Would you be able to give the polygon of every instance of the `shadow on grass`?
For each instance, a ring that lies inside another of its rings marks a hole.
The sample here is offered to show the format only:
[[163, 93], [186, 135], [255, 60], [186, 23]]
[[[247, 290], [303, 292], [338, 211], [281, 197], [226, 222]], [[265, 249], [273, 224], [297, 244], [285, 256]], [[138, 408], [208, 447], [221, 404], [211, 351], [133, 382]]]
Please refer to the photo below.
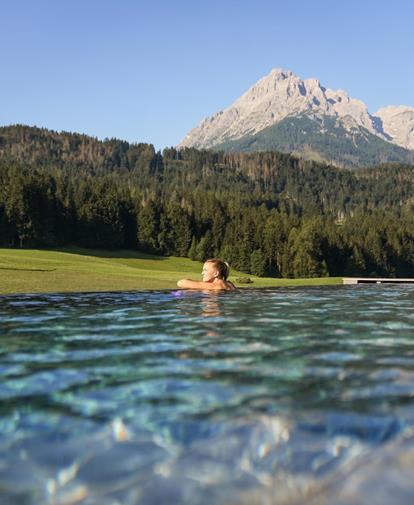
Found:
[[14, 268], [4, 267], [0, 267], [0, 270], [17, 271], [36, 272], [49, 272], [56, 271], [56, 269], [41, 269], [23, 268]]
[[[163, 260], [168, 260], [168, 256], [155, 255], [133, 250], [113, 250], [91, 249], [75, 247], [63, 247], [61, 248], [26, 248], [31, 250], [55, 252], [59, 253], [78, 254], [76, 255], [104, 258], [127, 259]], [[18, 248], [8, 248], [6, 249], [26, 250]]]

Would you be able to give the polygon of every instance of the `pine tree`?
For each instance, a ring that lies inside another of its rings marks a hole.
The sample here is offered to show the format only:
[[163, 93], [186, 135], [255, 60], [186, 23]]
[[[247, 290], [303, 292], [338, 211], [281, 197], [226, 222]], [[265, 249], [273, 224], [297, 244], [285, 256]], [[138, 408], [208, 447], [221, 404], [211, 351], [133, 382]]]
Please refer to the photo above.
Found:
[[213, 250], [212, 235], [209, 229], [201, 239], [196, 248], [196, 260], [203, 262], [212, 257], [213, 255]]
[[188, 253], [188, 257], [192, 260], [196, 260], [197, 258], [197, 242], [195, 237], [193, 234], [191, 244]]
[[149, 200], [140, 209], [138, 215], [138, 246], [140, 250], [148, 252], [159, 252], [160, 250], [159, 244], [157, 239], [159, 232], [160, 214], [159, 209], [153, 200]]
[[261, 250], [257, 249], [251, 253], [250, 260], [250, 273], [256, 276], [261, 277], [265, 275], [266, 271], [266, 262], [263, 254]]

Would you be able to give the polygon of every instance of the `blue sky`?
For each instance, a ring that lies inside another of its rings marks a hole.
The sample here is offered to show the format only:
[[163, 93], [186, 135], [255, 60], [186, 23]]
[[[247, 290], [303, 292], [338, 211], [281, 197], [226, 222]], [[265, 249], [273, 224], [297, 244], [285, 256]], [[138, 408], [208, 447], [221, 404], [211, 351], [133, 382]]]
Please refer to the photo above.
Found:
[[110, 0], [0, 0], [1, 12], [0, 42], [2, 49], [0, 89], [0, 125], [20, 123], [89, 134], [100, 138], [115, 137], [134, 142], [151, 142], [159, 149], [176, 144], [205, 117], [229, 105], [260, 78], [276, 66], [291, 70], [302, 78], [317, 77], [325, 87], [345, 89], [352, 97], [362, 99], [372, 112], [385, 105], [414, 105], [414, 3], [409, 0], [388, 2], [367, 0], [336, 3], [331, 1], [227, 0]]

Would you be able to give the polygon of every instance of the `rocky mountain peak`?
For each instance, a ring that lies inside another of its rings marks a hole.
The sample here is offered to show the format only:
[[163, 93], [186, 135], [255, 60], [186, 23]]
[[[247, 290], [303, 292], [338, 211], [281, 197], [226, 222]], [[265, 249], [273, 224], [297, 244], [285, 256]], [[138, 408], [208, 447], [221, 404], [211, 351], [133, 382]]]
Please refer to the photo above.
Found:
[[[414, 131], [406, 132], [414, 123], [414, 109], [406, 108], [396, 110], [382, 109], [374, 116], [370, 115], [367, 106], [360, 100], [352, 98], [343, 90], [333, 90], [323, 87], [317, 78], [302, 79], [289, 70], [274, 68], [270, 73], [259, 80], [229, 107], [204, 120], [185, 137], [178, 147], [186, 147], [209, 148], [229, 140], [235, 140], [248, 135], [252, 135], [291, 116], [295, 117], [305, 115], [315, 119], [330, 116], [341, 122], [347, 131], [356, 127], [362, 127], [372, 134], [405, 147], [414, 143]], [[395, 126], [395, 122], [401, 121], [404, 116], [402, 131]]]
[[273, 77], [277, 79], [282, 80], [294, 75], [292, 71], [290, 70], [285, 70], [279, 67], [280, 68], [274, 68], [270, 71], [269, 75], [263, 78], [264, 79], [268, 78], [269, 77]]

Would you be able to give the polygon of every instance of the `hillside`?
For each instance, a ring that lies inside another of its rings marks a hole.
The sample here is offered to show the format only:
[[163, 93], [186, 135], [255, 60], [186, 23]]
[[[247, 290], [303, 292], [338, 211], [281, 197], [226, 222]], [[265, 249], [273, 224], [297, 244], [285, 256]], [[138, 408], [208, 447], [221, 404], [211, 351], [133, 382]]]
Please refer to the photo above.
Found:
[[275, 150], [292, 154], [308, 159], [356, 169], [362, 166], [371, 166], [386, 163], [399, 163], [414, 162], [414, 153], [384, 140], [363, 128], [346, 129], [343, 124], [328, 116], [313, 119], [307, 116], [288, 117], [273, 125], [268, 127], [253, 135], [247, 135], [239, 139], [227, 141], [214, 146], [214, 149], [232, 152], [250, 152]]

